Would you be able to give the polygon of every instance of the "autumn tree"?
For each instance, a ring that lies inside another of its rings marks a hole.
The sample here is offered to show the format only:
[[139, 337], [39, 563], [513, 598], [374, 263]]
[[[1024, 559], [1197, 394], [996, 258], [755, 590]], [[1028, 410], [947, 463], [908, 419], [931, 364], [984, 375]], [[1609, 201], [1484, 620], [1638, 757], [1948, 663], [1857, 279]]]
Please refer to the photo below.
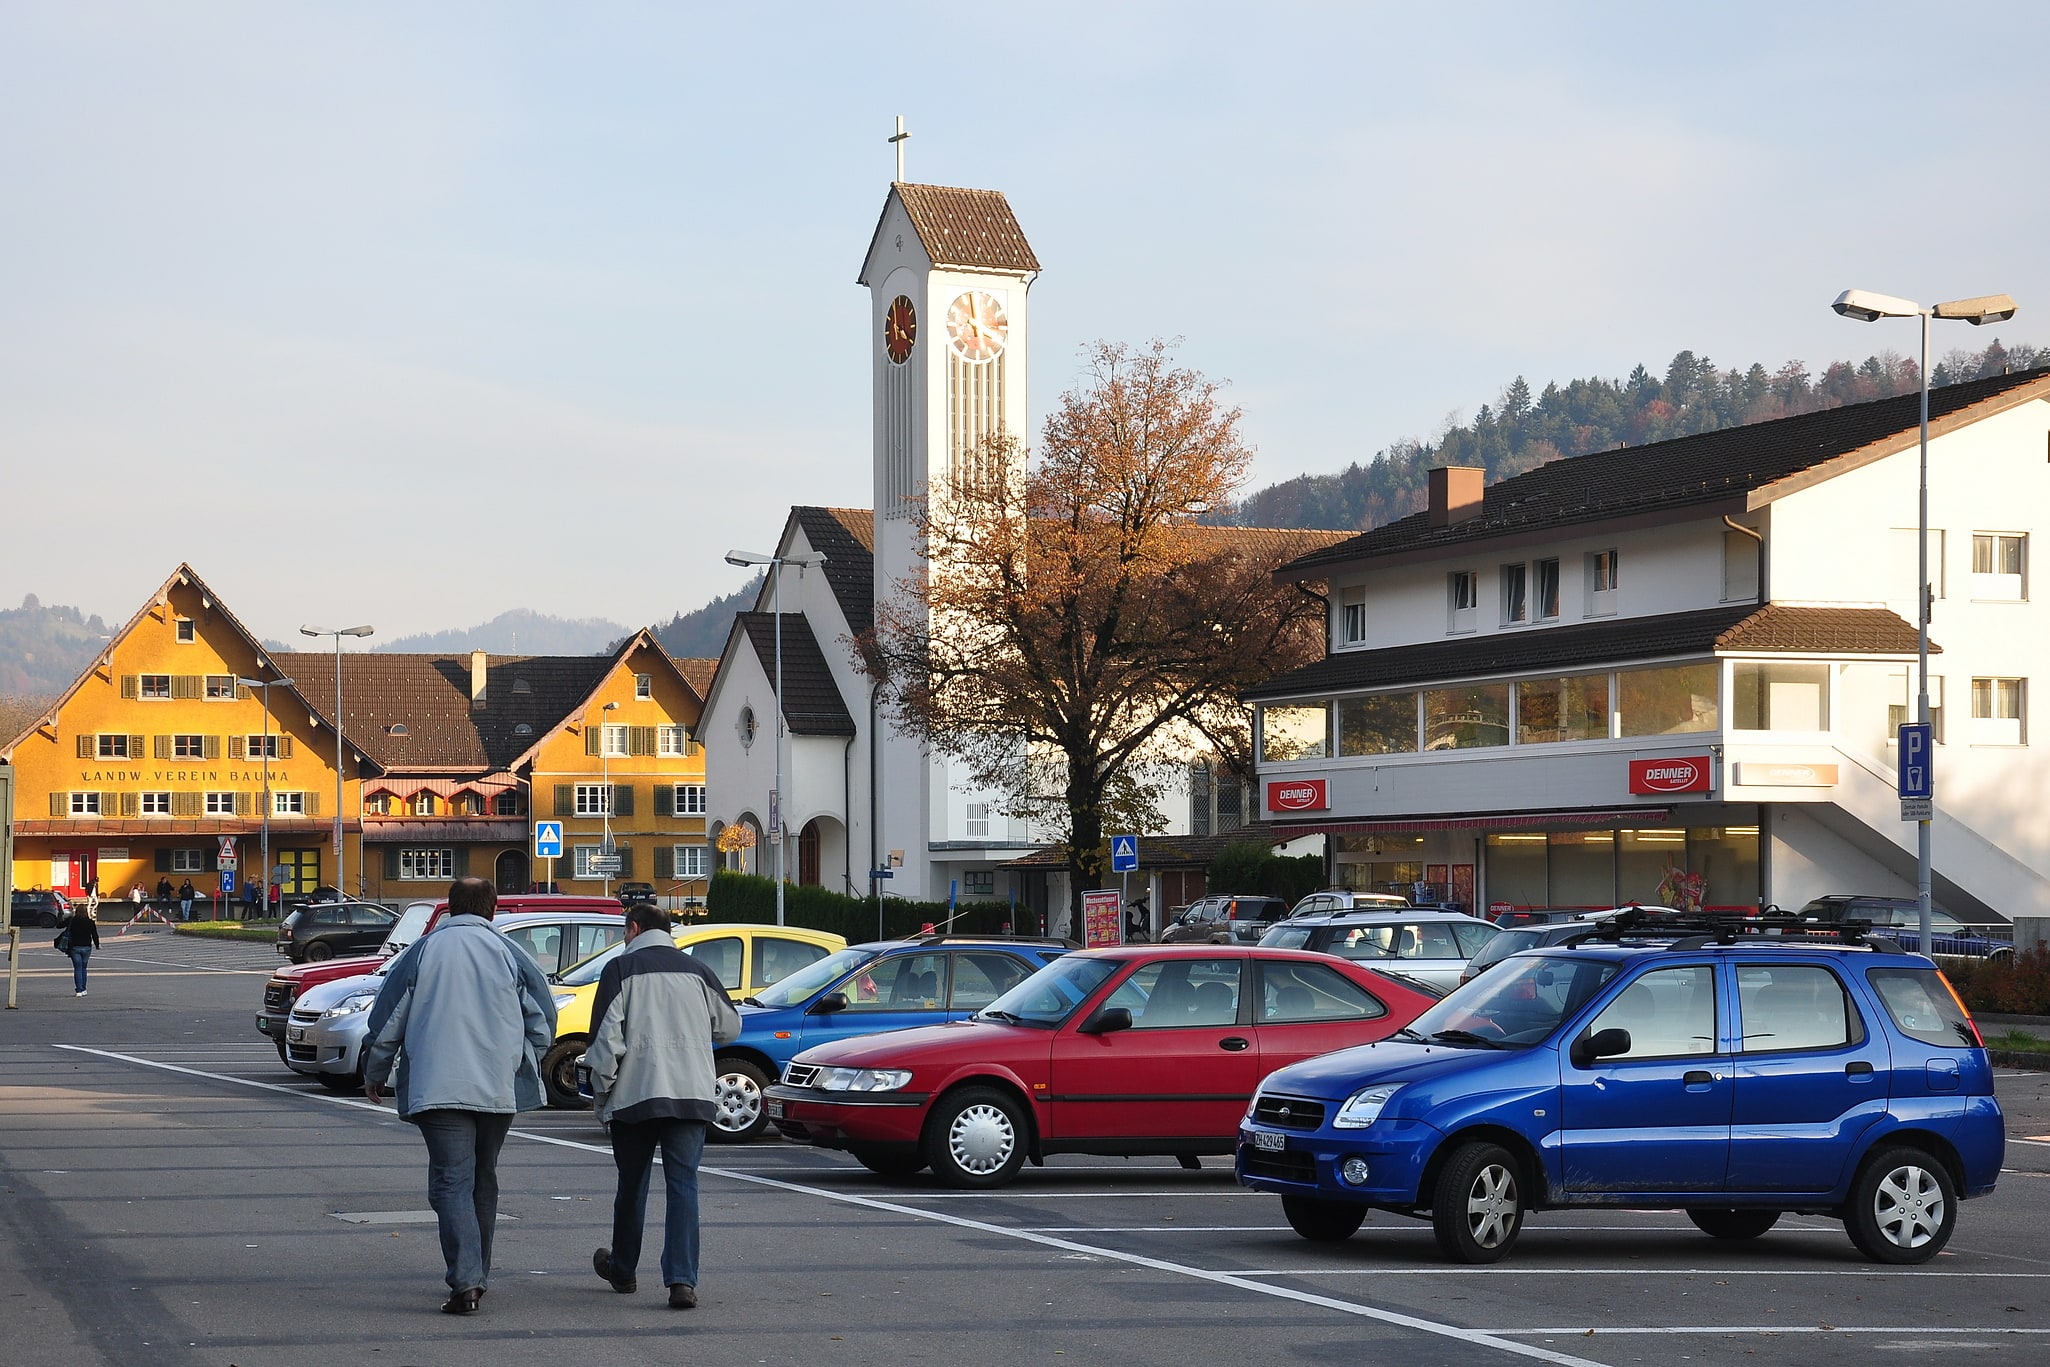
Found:
[[1001, 435], [965, 467], [972, 472], [934, 485], [914, 511], [925, 548], [921, 570], [880, 607], [869, 656], [898, 729], [963, 762], [975, 782], [1007, 795], [1011, 810], [1048, 824], [1065, 850], [1074, 906], [1081, 890], [1104, 885], [1108, 822], [1157, 831], [1161, 786], [1195, 747], [1209, 748], [1250, 778], [1250, 725], [1240, 690], [1321, 654], [1323, 601], [1294, 585], [1276, 585], [1272, 571], [1284, 560], [1334, 539], [1330, 534], [1201, 526], [1196, 515], [1227, 502], [1248, 473], [1251, 453], [1239, 434], [1240, 412], [1219, 403], [1216, 384], [1175, 364], [1170, 345], [1158, 341], [1142, 349], [1101, 342], [1086, 351], [1085, 382], [1060, 400], [1034, 453]]

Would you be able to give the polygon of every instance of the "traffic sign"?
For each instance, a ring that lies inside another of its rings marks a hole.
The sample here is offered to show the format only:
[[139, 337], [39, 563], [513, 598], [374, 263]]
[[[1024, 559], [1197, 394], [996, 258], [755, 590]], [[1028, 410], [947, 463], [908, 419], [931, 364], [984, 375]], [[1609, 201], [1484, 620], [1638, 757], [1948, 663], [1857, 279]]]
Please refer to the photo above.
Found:
[[895, 871], [889, 868], [882, 868], [880, 869], [871, 869], [868, 874], [871, 879], [893, 879]]
[[226, 873], [231, 873], [237, 869], [238, 863], [237, 859], [232, 853], [218, 857], [216, 866], [218, 871]]
[[564, 847], [563, 823], [557, 820], [537, 820], [534, 824], [534, 851], [536, 857], [552, 859], [563, 857]]
[[1932, 726], [1927, 723], [1904, 723], [1898, 727], [1897, 746], [1897, 793], [1903, 799], [1929, 799], [1933, 797], [1933, 779]]
[[1926, 797], [1906, 797], [1901, 799], [1901, 819], [1905, 822], [1919, 822], [1933, 820], [1933, 799]]
[[1138, 867], [1137, 835], [1113, 835], [1111, 842], [1111, 871], [1120, 873], [1135, 871]]
[[619, 874], [624, 863], [620, 855], [607, 855], [600, 854], [591, 856], [588, 862], [589, 871], [593, 876], [608, 877]]
[[237, 884], [236, 873], [232, 865], [222, 866], [219, 879], [219, 891], [222, 896], [232, 895], [236, 890]]

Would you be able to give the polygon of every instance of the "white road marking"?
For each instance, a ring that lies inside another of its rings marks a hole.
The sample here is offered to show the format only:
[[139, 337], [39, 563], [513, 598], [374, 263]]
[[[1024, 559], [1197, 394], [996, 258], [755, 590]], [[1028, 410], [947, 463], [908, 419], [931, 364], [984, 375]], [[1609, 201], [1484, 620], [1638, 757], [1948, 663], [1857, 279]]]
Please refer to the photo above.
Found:
[[[1019, 1227], [1029, 1232], [1058, 1234], [1154, 1232], [1286, 1232], [1291, 1226], [1224, 1226], [1191, 1224], [1179, 1225], [1104, 1227]], [[1237, 1275], [1262, 1275], [1250, 1273], [1240, 1273]]]
[[2009, 1137], [2008, 1143], [2028, 1145], [2034, 1147], [2041, 1147], [2050, 1148], [2050, 1141], [2013, 1137]]
[[1602, 1337], [1612, 1335], [1725, 1335], [1752, 1334], [1770, 1336], [1805, 1334], [1816, 1335], [1924, 1335], [1947, 1334], [1993, 1336], [2050, 1334], [2050, 1328], [2013, 1328], [1981, 1329], [1951, 1326], [1878, 1326], [1784, 1325], [1637, 1326], [1582, 1326], [1574, 1328], [1508, 1329], [1494, 1331], [1500, 1334], [1521, 1337]]
[[1245, 1270], [1236, 1274], [1245, 1277], [1398, 1276], [1590, 1276], [1623, 1277], [1679, 1276], [1707, 1278], [1758, 1277], [1885, 1277], [1987, 1279], [2050, 1279], [2050, 1273], [1859, 1269], [1703, 1268], [1585, 1268], [1473, 1266], [1446, 1265], [1429, 1267], [1382, 1267]]

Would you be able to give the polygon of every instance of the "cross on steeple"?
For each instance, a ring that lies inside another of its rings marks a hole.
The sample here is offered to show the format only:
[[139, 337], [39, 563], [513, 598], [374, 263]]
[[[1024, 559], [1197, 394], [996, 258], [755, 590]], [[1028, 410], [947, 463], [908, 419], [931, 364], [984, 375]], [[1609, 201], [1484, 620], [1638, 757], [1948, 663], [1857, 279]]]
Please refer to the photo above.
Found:
[[895, 170], [895, 182], [902, 183], [905, 179], [905, 153], [904, 144], [912, 135], [905, 129], [903, 116], [899, 115], [895, 120], [895, 134], [886, 140], [894, 145], [896, 165]]

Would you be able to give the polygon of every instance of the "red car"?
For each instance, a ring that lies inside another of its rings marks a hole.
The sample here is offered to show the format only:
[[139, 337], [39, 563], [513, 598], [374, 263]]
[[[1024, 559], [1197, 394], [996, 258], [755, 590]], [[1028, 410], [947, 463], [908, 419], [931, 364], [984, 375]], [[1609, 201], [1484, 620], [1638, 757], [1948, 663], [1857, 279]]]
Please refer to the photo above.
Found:
[[929, 1165], [948, 1186], [993, 1187], [1009, 1181], [1028, 1158], [1039, 1164], [1047, 1154], [1175, 1155], [1193, 1167], [1199, 1155], [1228, 1155], [1254, 1091], [1265, 1074], [1302, 1059], [1386, 1038], [1436, 1002], [1434, 994], [1351, 961], [1297, 951], [1222, 946], [1135, 946], [1069, 953], [966, 1020], [822, 1044], [799, 1054], [765, 1095], [768, 1114], [788, 1140], [846, 1150], [879, 1175], [906, 1177]]

